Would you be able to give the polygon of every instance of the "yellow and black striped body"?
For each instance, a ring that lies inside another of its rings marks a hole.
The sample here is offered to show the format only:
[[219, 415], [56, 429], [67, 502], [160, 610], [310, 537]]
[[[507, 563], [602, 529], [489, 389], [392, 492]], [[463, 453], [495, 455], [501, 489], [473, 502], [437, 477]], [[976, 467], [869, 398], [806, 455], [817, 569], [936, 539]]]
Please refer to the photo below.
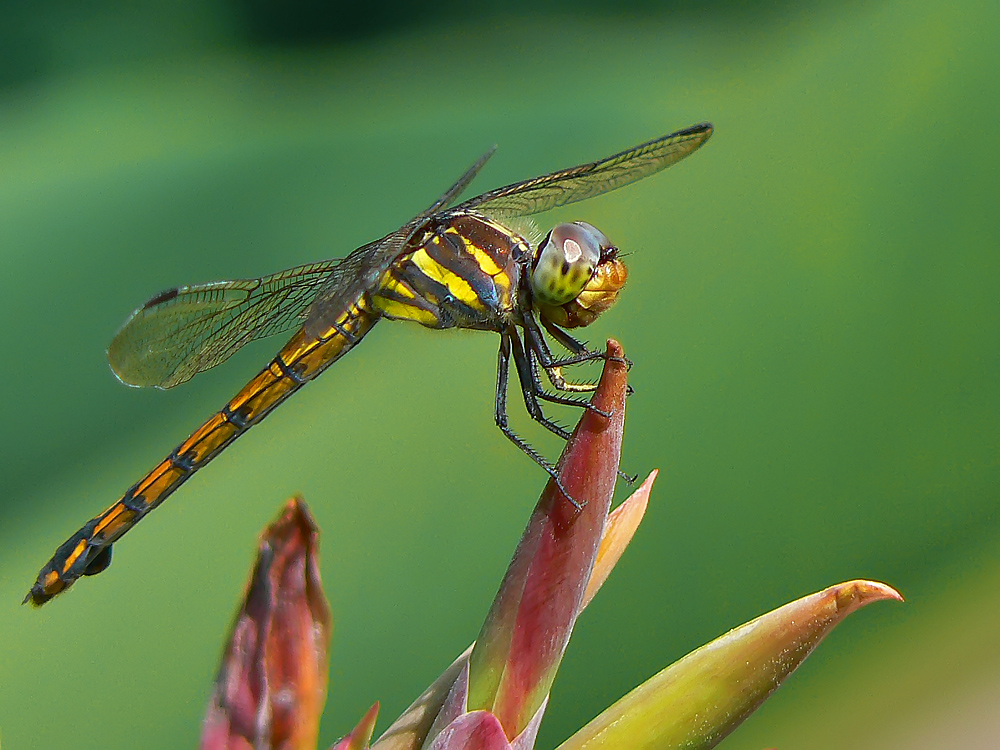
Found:
[[[525, 405], [531, 418], [564, 440], [570, 435], [545, 415], [539, 401], [589, 408], [586, 402], [565, 394], [591, 391], [593, 386], [566, 382], [561, 367], [602, 358], [562, 329], [587, 326], [614, 303], [627, 278], [616, 247], [596, 228], [581, 221], [555, 226], [545, 237], [536, 237], [527, 217], [614, 190], [660, 171], [698, 149], [713, 132], [710, 124], [704, 123], [663, 136], [605, 158], [497, 188], [458, 204], [459, 198], [494, 151], [489, 149], [436, 201], [397, 230], [359, 248], [343, 258], [299, 266], [262, 277], [177, 287], [157, 295], [133, 312], [115, 336], [108, 351], [111, 367], [122, 383], [139, 387], [171, 388], [224, 361], [250, 341], [299, 328], [277, 356], [233, 398], [115, 503], [63, 543], [39, 574], [26, 599], [39, 606], [72, 585], [80, 576], [98, 573], [110, 564], [112, 544], [197, 471], [287, 398], [353, 347], [381, 317], [414, 321], [431, 328], [465, 328], [496, 331], [500, 337], [494, 419], [504, 435], [548, 473], [562, 490], [556, 467], [509, 428], [506, 409], [509, 364], [513, 358]], [[555, 357], [545, 339], [545, 331], [571, 355]], [[544, 370], [557, 393], [549, 393], [539, 379], [538, 366]]]
[[350, 350], [381, 317], [415, 321], [433, 328], [456, 327], [497, 330], [512, 316], [519, 271], [516, 261], [530, 251], [526, 241], [501, 225], [475, 214], [461, 213], [439, 223], [410, 242], [418, 247], [401, 255], [383, 274], [375, 290], [360, 297], [328, 330], [312, 336], [304, 325], [253, 380], [108, 509], [93, 519], [62, 545], [41, 572], [26, 599], [39, 606], [83, 576], [99, 573], [110, 564], [111, 545], [197, 471], [301, 387]]
[[379, 319], [379, 313], [372, 309], [367, 298], [363, 297], [336, 321], [325, 334], [318, 337], [307, 334], [304, 327], [297, 332], [268, 365], [219, 411], [193, 433], [141, 480], [131, 487], [119, 501], [90, 521], [58, 549], [52, 559], [41, 571], [26, 600], [41, 605], [68, 587], [81, 576], [99, 573], [110, 563], [111, 545], [163, 501], [186, 480], [307, 382], [314, 378], [353, 347]]
[[372, 295], [372, 304], [386, 317], [398, 320], [412, 320], [432, 328], [456, 327], [499, 331], [510, 319], [516, 304], [516, 292], [520, 271], [518, 261], [531, 253], [527, 241], [502, 225], [477, 214], [463, 212], [445, 218], [440, 224], [433, 225], [416, 241], [420, 243], [416, 250], [400, 256], [384, 273], [377, 289]]

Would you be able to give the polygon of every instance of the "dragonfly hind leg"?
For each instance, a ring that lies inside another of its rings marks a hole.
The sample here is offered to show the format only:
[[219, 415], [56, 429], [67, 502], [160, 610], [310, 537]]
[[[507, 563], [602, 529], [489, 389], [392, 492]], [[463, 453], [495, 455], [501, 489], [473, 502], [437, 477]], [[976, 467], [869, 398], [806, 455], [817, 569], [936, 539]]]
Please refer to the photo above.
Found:
[[521, 362], [525, 356], [516, 332], [502, 331], [498, 358], [498, 369], [495, 402], [495, 422], [506, 437], [550, 476], [560, 491], [576, 509], [582, 510], [583, 506], [571, 496], [562, 483], [555, 466], [509, 426], [507, 411], [507, 393], [509, 374], [509, 364], [513, 346], [515, 359], [529, 415], [548, 429], [564, 439], [568, 439], [569, 433], [546, 418], [524, 383]]

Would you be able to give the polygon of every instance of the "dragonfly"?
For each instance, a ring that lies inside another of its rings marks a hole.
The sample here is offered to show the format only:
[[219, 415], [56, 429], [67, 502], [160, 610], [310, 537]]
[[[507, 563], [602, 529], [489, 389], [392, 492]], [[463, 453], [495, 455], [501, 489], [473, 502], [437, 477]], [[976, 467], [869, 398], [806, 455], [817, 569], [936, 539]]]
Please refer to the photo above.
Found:
[[[178, 287], [159, 293], [132, 313], [112, 341], [107, 353], [113, 372], [125, 385], [170, 389], [217, 365], [253, 340], [292, 330], [294, 334], [274, 358], [229, 401], [105, 511], [89, 521], [57, 549], [24, 599], [38, 607], [66, 590], [81, 577], [98, 574], [110, 566], [113, 544], [219, 453], [350, 350], [382, 319], [413, 321], [433, 329], [461, 328], [490, 331], [500, 334], [494, 420], [505, 436], [559, 482], [554, 466], [509, 426], [507, 412], [508, 370], [513, 359], [527, 413], [542, 426], [566, 440], [568, 433], [544, 414], [540, 401], [595, 408], [578, 395], [595, 389], [593, 384], [569, 381], [562, 368], [602, 357], [567, 331], [587, 326], [615, 303], [628, 275], [617, 248], [598, 228], [581, 221], [558, 224], [542, 236], [530, 216], [605, 193], [655, 174], [694, 152], [712, 136], [712, 125], [704, 122], [649, 141], [606, 158], [494, 189], [460, 203], [459, 198], [495, 151], [495, 146], [474, 163], [437, 201], [396, 230], [339, 259], [299, 266], [265, 277]], [[569, 353], [556, 357], [545, 334]], [[543, 384], [539, 369], [544, 372], [552, 390]]]

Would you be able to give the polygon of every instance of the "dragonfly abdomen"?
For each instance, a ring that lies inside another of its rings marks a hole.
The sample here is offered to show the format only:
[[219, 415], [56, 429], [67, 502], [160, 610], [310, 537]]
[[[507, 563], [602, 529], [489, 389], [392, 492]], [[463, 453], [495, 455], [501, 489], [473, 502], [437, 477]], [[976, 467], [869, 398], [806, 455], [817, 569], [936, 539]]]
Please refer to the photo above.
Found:
[[89, 522], [58, 549], [52, 559], [43, 567], [25, 600], [41, 605], [70, 586], [81, 576], [99, 573], [110, 563], [111, 545], [163, 501], [192, 475], [295, 392], [351, 349], [379, 319], [379, 314], [369, 308], [367, 300], [363, 298], [319, 337], [309, 335], [304, 328], [300, 329], [267, 366], [218, 412], [193, 433], [142, 479], [130, 488], [120, 500]]

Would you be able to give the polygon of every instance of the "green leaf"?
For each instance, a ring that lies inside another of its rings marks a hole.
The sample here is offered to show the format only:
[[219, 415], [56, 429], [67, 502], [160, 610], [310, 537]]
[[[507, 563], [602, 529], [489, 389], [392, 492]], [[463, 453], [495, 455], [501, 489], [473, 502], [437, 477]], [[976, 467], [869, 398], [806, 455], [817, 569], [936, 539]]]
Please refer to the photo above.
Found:
[[674, 663], [617, 702], [563, 744], [558, 750], [667, 750], [671, 749], [700, 750], [714, 747], [754, 711], [811, 652], [834, 626], [865, 604], [885, 599], [903, 600], [895, 590], [881, 583], [858, 580], [836, 585], [786, 605], [733, 630]]

